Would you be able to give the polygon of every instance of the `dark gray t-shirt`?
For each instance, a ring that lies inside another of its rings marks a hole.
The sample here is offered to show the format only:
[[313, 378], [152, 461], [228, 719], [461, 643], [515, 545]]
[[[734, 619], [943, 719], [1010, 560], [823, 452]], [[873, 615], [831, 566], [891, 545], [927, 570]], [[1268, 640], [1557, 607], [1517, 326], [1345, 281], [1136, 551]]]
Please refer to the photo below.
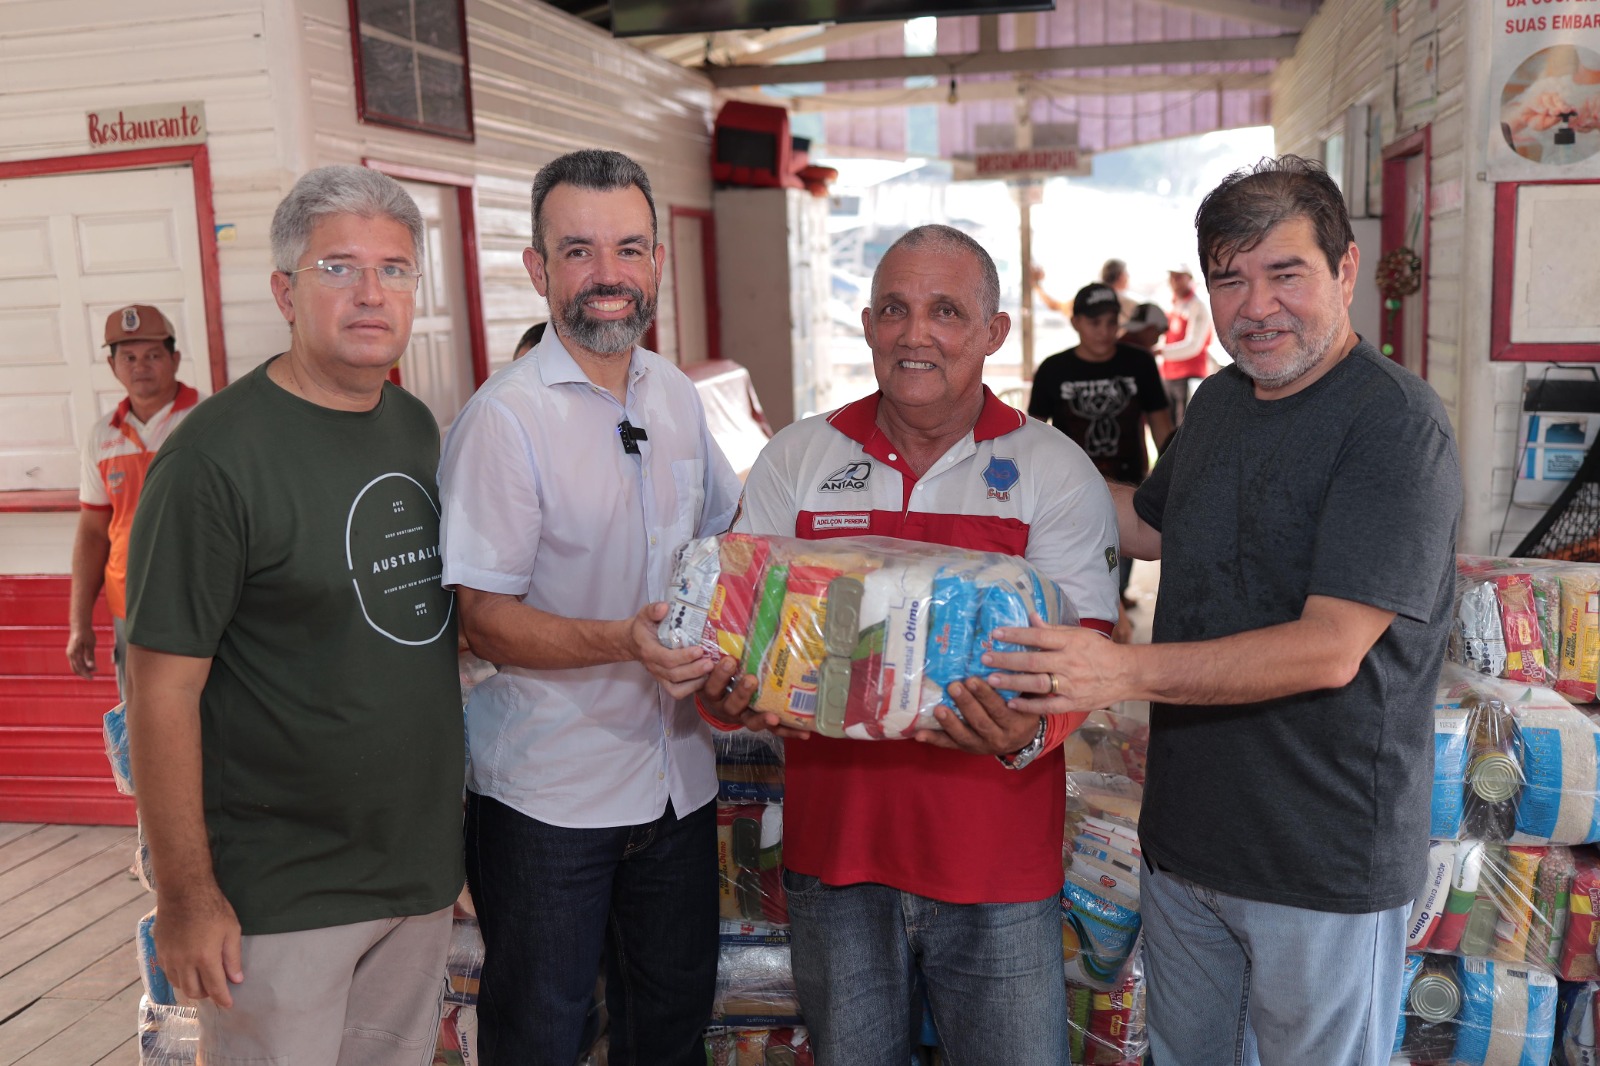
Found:
[[1296, 620], [1308, 595], [1330, 596], [1394, 611], [1398, 617], [1365, 658], [1349, 685], [1244, 706], [1153, 706], [1147, 779], [1140, 828], [1145, 853], [1161, 866], [1207, 887], [1251, 899], [1333, 912], [1368, 913], [1405, 904], [1421, 882], [1426, 851], [1432, 759], [1432, 709], [1452, 601], [1455, 537], [1462, 496], [1456, 444], [1442, 405], [1430, 387], [1363, 342], [1321, 379], [1300, 393], [1275, 401], [1258, 400], [1248, 377], [1231, 365], [1200, 385], [1179, 432], [1133, 501], [1140, 517], [1162, 532], [1162, 574], [1153, 630], [1156, 643], [1212, 639]]

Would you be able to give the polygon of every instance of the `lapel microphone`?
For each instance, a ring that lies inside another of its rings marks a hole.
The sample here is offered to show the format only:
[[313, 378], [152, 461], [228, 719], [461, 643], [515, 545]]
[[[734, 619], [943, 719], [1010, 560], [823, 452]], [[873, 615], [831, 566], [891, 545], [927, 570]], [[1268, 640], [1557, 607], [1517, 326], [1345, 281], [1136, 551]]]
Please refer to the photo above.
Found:
[[642, 454], [636, 442], [648, 440], [648, 435], [642, 427], [635, 427], [626, 418], [617, 424], [617, 431], [626, 454], [638, 455]]

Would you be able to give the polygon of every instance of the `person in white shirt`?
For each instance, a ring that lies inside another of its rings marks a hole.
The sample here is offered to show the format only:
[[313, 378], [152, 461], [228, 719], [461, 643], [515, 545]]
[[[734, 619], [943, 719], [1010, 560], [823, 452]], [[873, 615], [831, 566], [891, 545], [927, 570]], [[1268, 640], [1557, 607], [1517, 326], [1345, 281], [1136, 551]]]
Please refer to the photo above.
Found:
[[710, 1019], [717, 957], [716, 780], [710, 735], [690, 699], [714, 664], [697, 649], [669, 651], [655, 637], [675, 550], [684, 540], [726, 531], [736, 510], [740, 483], [710, 435], [695, 387], [671, 362], [636, 345], [654, 315], [664, 253], [646, 172], [620, 153], [584, 149], [541, 168], [532, 186], [533, 238], [522, 258], [536, 289], [550, 303], [551, 327], [531, 353], [495, 374], [471, 400], [448, 433], [441, 461], [443, 582], [456, 588], [464, 632], [473, 650], [500, 670], [473, 691], [466, 712], [470, 764], [466, 819], [467, 875], [487, 948], [478, 1010], [484, 1066], [571, 1066], [579, 1054], [596, 978], [604, 957], [613, 1064], [696, 1066], [705, 1060], [700, 1033]]

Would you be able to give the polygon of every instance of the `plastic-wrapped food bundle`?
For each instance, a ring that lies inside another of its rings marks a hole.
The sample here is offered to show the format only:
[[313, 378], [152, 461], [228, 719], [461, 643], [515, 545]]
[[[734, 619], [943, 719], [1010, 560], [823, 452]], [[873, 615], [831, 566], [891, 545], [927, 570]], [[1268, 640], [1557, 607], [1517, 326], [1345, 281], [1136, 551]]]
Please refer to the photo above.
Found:
[[1133, 968], [1118, 986], [1110, 990], [1102, 990], [1068, 981], [1069, 1061], [1075, 1066], [1140, 1066], [1148, 1047], [1145, 1011], [1145, 985], [1142, 970], [1136, 959]]
[[1106, 710], [1098, 710], [1090, 713], [1081, 726], [1064, 741], [1062, 748], [1068, 769], [1099, 772], [1120, 776], [1139, 784], [1143, 783], [1149, 736], [1149, 722]]
[[788, 923], [787, 903], [781, 881], [783, 808], [776, 804], [732, 804], [719, 801], [717, 811], [720, 913], [723, 919], [784, 925]]
[[1568, 892], [1568, 916], [1562, 937], [1557, 972], [1562, 978], [1572, 981], [1589, 981], [1600, 979], [1600, 964], [1597, 960], [1597, 946], [1600, 942], [1600, 859], [1586, 849], [1573, 853], [1575, 870]]
[[1575, 901], [1587, 912], [1589, 899], [1580, 890], [1580, 871], [1594, 865], [1592, 855], [1562, 846], [1540, 847], [1469, 841], [1433, 841], [1426, 880], [1413, 907], [1407, 942], [1410, 950], [1488, 958], [1510, 963], [1524, 963], [1552, 973], [1593, 971], [1593, 946], [1586, 943], [1593, 927], [1574, 914]]
[[460, 914], [459, 907], [453, 919], [451, 940], [446, 963], [447, 985], [445, 996], [446, 1002], [464, 1005], [473, 1005], [477, 1003], [485, 950], [484, 945], [476, 918]]
[[479, 1061], [477, 1053], [477, 1023], [475, 1006], [447, 1002], [442, 1012], [440, 1030], [432, 1062], [433, 1066], [474, 1066]]
[[1138, 907], [1140, 854], [1136, 828], [1142, 788], [1125, 777], [1092, 772], [1072, 772], [1067, 775], [1067, 817], [1064, 847], [1064, 882], [1061, 897], [1063, 950], [1067, 981], [1106, 992], [1118, 989], [1127, 976], [1141, 925]]
[[1556, 1020], [1557, 1041], [1551, 1066], [1600, 1066], [1600, 1038], [1597, 1034], [1596, 1001], [1600, 986], [1587, 982], [1560, 982]]
[[1600, 726], [1549, 689], [1484, 677], [1456, 664], [1445, 664], [1435, 708], [1435, 771], [1431, 818], [1433, 838], [1467, 838], [1523, 844], [1582, 844], [1600, 839]]
[[899, 739], [938, 726], [932, 708], [947, 700], [944, 686], [963, 677], [988, 673], [980, 656], [993, 647], [988, 635], [998, 626], [1027, 626], [1030, 609], [1049, 622], [1074, 623], [1078, 618], [1056, 585], [1018, 557], [870, 537], [815, 541], [729, 534], [689, 542], [679, 549], [660, 638], [669, 647], [701, 646], [709, 653], [737, 658], [744, 674], [758, 679], [751, 707], [830, 736], [863, 739]]
[[708, 1031], [705, 1040], [707, 1066], [814, 1066], [815, 1061], [806, 1030], [802, 1027], [791, 1028], [713, 1031]]
[[133, 795], [125, 704], [120, 703], [103, 715], [103, 732], [106, 754], [112, 770], [113, 779], [118, 791], [125, 795]]
[[713, 738], [719, 784], [719, 798], [731, 802], [781, 802], [783, 795], [783, 740], [768, 731], [755, 732], [741, 729], [715, 732]]
[[719, 1026], [769, 1028], [801, 1024], [797, 992], [790, 964], [790, 939], [787, 931], [725, 922], [721, 933], [712, 1020]]
[[196, 1008], [154, 1004], [146, 997], [141, 997], [139, 1006], [138, 1029], [141, 1066], [196, 1066], [199, 1041], [198, 1015]]
[[136, 853], [132, 867], [132, 871], [145, 889], [153, 894], [156, 890], [156, 882], [147, 842], [141, 823], [136, 828]]
[[1596, 701], [1596, 684], [1600, 671], [1600, 566], [1547, 560], [1458, 556], [1455, 624], [1450, 643], [1450, 658], [1482, 674], [1548, 686], [1575, 704]]
[[157, 962], [154, 936], [157, 914], [153, 909], [139, 921], [136, 934], [136, 951], [146, 997], [151, 1003], [161, 1006], [177, 1006], [177, 1000], [169, 980]]
[[1523, 965], [1478, 958], [1459, 959], [1461, 1005], [1457, 1019], [1457, 1034], [1451, 1062], [1464, 1066], [1521, 1066], [1526, 1063], [1547, 1063], [1551, 1056], [1555, 1038], [1557, 979], [1544, 971]]

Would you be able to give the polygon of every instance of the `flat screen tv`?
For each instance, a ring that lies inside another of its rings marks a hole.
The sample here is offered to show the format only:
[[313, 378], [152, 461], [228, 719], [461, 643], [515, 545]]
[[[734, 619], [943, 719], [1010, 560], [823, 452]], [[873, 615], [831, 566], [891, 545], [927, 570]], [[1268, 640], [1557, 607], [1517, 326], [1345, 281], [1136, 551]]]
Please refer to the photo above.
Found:
[[760, 29], [827, 22], [884, 21], [925, 16], [947, 16], [1054, 10], [1055, 0], [696, 0], [610, 0], [611, 31], [616, 36], [698, 33], [745, 29]]

